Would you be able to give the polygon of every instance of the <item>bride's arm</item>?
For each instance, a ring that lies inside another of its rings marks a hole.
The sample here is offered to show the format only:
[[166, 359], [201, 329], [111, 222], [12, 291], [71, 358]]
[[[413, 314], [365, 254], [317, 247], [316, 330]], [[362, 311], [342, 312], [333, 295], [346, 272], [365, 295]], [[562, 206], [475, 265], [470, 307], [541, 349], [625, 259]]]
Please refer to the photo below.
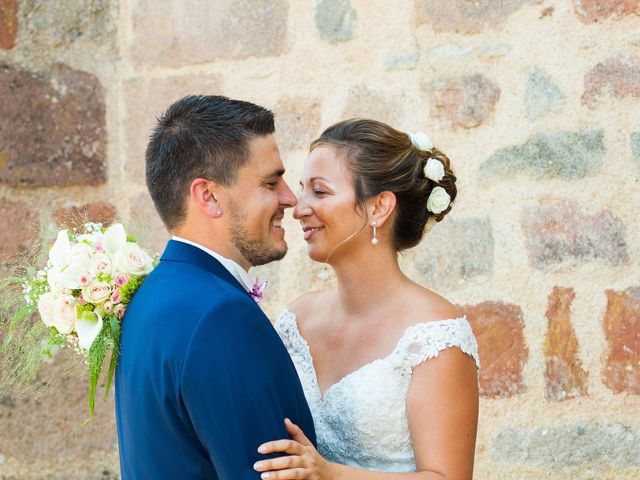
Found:
[[264, 444], [259, 451], [263, 453], [282, 452], [290, 456], [258, 462], [255, 468], [262, 473], [264, 479], [362, 480], [466, 480], [472, 478], [478, 415], [478, 395], [477, 372], [473, 359], [458, 349], [453, 348], [440, 352], [439, 356], [421, 364], [414, 368], [407, 400], [408, 417], [417, 469], [415, 473], [376, 472], [330, 463], [321, 456], [296, 425], [288, 423], [286, 427], [293, 440], [280, 440]]

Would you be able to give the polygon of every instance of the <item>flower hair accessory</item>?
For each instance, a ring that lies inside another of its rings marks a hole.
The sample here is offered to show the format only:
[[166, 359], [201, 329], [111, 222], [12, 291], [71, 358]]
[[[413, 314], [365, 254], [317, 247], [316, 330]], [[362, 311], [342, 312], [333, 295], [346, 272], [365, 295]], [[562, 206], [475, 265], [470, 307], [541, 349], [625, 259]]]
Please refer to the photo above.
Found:
[[439, 214], [448, 208], [451, 202], [451, 198], [444, 188], [436, 185], [431, 192], [427, 201], [427, 210], [435, 214]]
[[410, 140], [413, 145], [420, 150], [432, 150], [434, 146], [430, 138], [426, 133], [422, 132], [417, 132], [413, 133], [408, 133]]
[[445, 174], [445, 169], [443, 164], [441, 161], [434, 158], [429, 158], [426, 163], [423, 169], [424, 176], [428, 179], [432, 180], [436, 182], [440, 182], [444, 178]]

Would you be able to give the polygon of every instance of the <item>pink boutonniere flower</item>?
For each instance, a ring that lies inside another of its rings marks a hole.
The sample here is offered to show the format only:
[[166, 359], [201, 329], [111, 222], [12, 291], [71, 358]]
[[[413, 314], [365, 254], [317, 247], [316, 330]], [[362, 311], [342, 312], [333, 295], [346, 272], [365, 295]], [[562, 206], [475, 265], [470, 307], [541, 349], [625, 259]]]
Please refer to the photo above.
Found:
[[251, 290], [249, 293], [256, 303], [259, 303], [264, 297], [264, 291], [268, 285], [268, 282], [266, 281], [260, 284], [257, 278], [256, 278], [253, 285]]

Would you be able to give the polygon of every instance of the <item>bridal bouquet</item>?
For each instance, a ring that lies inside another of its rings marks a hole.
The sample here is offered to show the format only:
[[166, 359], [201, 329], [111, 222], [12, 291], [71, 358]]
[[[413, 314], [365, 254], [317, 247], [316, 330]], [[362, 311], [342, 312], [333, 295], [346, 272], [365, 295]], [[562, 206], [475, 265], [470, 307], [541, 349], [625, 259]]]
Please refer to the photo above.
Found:
[[112, 382], [118, 357], [118, 350], [122, 319], [128, 303], [145, 278], [154, 267], [155, 261], [126, 232], [122, 224], [114, 224], [106, 229], [96, 223], [86, 223], [83, 231], [59, 230], [55, 242], [50, 249], [46, 265], [31, 276], [23, 280], [24, 305], [14, 314], [13, 323], [27, 318], [36, 311], [46, 327], [42, 352], [46, 354], [60, 347], [68, 346], [84, 357], [88, 364], [90, 385], [89, 402], [89, 418], [93, 418], [95, 395], [99, 377], [108, 352], [111, 352], [106, 383], [107, 393]]

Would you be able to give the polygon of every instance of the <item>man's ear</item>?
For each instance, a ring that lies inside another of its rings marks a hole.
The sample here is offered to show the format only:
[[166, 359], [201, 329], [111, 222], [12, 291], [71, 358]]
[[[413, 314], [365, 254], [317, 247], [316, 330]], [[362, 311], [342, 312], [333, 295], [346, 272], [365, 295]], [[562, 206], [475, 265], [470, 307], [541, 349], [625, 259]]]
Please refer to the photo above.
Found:
[[214, 218], [220, 217], [223, 213], [220, 202], [222, 194], [222, 188], [216, 183], [210, 180], [202, 178], [195, 178], [190, 185], [190, 197], [196, 208], [209, 217]]
[[376, 222], [377, 227], [381, 227], [391, 216], [396, 207], [396, 197], [394, 193], [386, 191], [379, 194], [368, 201], [366, 206], [367, 210], [369, 224]]

